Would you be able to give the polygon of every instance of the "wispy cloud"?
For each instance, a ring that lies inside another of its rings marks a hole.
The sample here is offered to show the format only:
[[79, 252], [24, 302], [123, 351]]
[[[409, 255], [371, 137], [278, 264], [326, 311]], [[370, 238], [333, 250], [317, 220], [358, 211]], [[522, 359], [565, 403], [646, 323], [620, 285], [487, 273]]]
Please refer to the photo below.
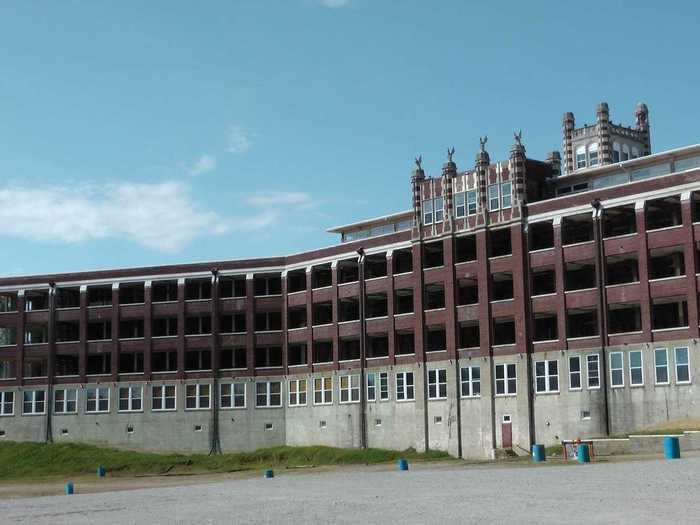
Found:
[[329, 8], [340, 8], [349, 6], [352, 0], [318, 0], [319, 4], [324, 7]]
[[216, 158], [212, 155], [204, 153], [200, 156], [188, 170], [189, 175], [196, 176], [211, 172], [215, 170], [217, 166], [217, 162]]
[[261, 191], [248, 196], [245, 201], [250, 204], [258, 206], [281, 205], [287, 205], [308, 206], [312, 203], [312, 199], [309, 194], [302, 192], [287, 192], [265, 191]]
[[252, 146], [252, 141], [250, 133], [241, 126], [237, 125], [233, 125], [229, 127], [227, 138], [227, 151], [236, 154], [243, 154], [250, 150]]
[[73, 243], [114, 238], [129, 240], [148, 248], [169, 252], [177, 252], [196, 238], [211, 235], [220, 235], [232, 229], [227, 221], [214, 212], [201, 209], [194, 203], [187, 186], [177, 182], [157, 183], [115, 183], [104, 185], [87, 185], [73, 188], [61, 187], [28, 188], [22, 187], [0, 189], [0, 221], [3, 225], [0, 235], [40, 241], [55, 241]]

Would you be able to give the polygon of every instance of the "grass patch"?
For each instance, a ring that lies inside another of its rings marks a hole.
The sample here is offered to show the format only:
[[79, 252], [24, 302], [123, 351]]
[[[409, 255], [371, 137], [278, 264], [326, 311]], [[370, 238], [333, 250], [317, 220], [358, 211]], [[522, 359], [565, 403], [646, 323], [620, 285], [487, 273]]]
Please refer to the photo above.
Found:
[[33, 479], [71, 475], [73, 476], [95, 474], [98, 465], [102, 464], [110, 475], [129, 477], [141, 475], [185, 474], [218, 473], [265, 468], [333, 465], [374, 464], [392, 462], [402, 457], [412, 461], [438, 460], [448, 458], [448, 454], [440, 451], [430, 451], [418, 454], [415, 450], [397, 451], [378, 449], [341, 449], [321, 446], [305, 447], [278, 447], [261, 449], [250, 452], [224, 454], [213, 456], [202, 454], [157, 453], [129, 451], [82, 444], [47, 444], [16, 442], [0, 443], [0, 480]]
[[559, 445], [555, 445], [551, 446], [545, 448], [545, 454], [547, 457], [556, 456], [562, 456], [563, 454], [563, 447], [560, 443]]

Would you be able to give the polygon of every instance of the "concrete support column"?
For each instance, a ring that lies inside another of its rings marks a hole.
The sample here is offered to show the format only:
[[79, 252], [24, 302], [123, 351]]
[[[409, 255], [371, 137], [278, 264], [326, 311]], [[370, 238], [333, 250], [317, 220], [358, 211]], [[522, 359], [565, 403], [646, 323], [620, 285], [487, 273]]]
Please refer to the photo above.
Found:
[[567, 336], [567, 312], [565, 288], [565, 270], [564, 253], [562, 243], [561, 217], [558, 217], [553, 220], [555, 276], [555, 291], [557, 298], [557, 327], [559, 348], [565, 351], [568, 347]]
[[336, 260], [331, 263], [332, 285], [332, 294], [331, 298], [332, 308], [332, 314], [333, 332], [332, 336], [333, 354], [333, 363], [336, 370], [340, 369], [339, 346], [339, 329], [338, 324], [339, 316], [338, 307], [339, 309], [338, 292], [338, 261]]
[[18, 316], [17, 315], [16, 336], [17, 347], [16, 360], [16, 373], [15, 371], [17, 385], [21, 387], [24, 383], [23, 379], [24, 375], [23, 363], [24, 359], [25, 333], [26, 327], [26, 294], [25, 290], [18, 290], [17, 306]]
[[288, 343], [288, 288], [288, 273], [285, 269], [281, 274], [281, 290], [283, 299], [281, 319], [282, 337], [282, 362], [285, 376], [289, 374]]
[[[496, 443], [495, 400], [494, 369], [492, 343], [492, 330], [490, 296], [490, 272], [488, 255], [487, 232], [484, 228], [476, 233], [476, 244], [478, 267], [477, 274], [479, 307], [480, 355], [484, 356], [483, 367], [487, 369], [487, 375], [482, 370], [482, 396], [485, 396], [486, 392], [491, 392], [488, 398], [490, 418], [490, 436], [484, 437], [485, 449], [496, 450]], [[488, 380], [488, 388], [484, 390], [484, 383]]]
[[395, 340], [395, 321], [394, 317], [395, 311], [395, 290], [393, 274], [393, 249], [386, 252], [387, 272], [387, 304], [388, 326], [388, 351], [389, 363], [393, 365], [396, 361], [395, 356], [396, 345]]
[[186, 292], [185, 285], [186, 283], [184, 277], [177, 280], [177, 321], [178, 333], [176, 346], [177, 352], [177, 376], [181, 381], [185, 376], [185, 350], [186, 352], [185, 328]]
[[79, 331], [79, 373], [81, 383], [87, 383], [87, 351], [88, 347], [87, 338], [88, 314], [87, 285], [82, 285], [80, 288], [80, 308]]
[[114, 383], [118, 380], [119, 366], [119, 355], [120, 351], [119, 336], [120, 314], [119, 289], [119, 283], [113, 283], [112, 288], [112, 304], [111, 308], [112, 342], [111, 365], [111, 378]]
[[152, 282], [149, 280], [144, 283], [144, 368], [144, 378], [146, 381], [150, 381], [152, 377], [152, 301]]
[[638, 242], [638, 266], [640, 293], [640, 306], [641, 326], [644, 340], [648, 341], [652, 341], [651, 304], [648, 271], [648, 261], [649, 257], [645, 218], [645, 205], [644, 201], [638, 201], [635, 206], [636, 218], [636, 227]]
[[692, 221], [692, 209], [691, 192], [684, 192], [681, 196], [683, 227], [685, 233], [684, 254], [685, 270], [687, 283], [686, 288], [687, 295], [688, 315], [689, 335], [693, 338], [699, 337], [698, 300], [697, 280], [695, 275], [696, 271], [696, 254], [694, 232]]
[[310, 373], [314, 371], [313, 365], [314, 361], [313, 342], [313, 303], [312, 280], [312, 267], [310, 266], [306, 268], [306, 301], [307, 323], [307, 359]]
[[426, 378], [425, 366], [426, 358], [424, 343], [425, 331], [423, 285], [422, 243], [413, 243], [412, 248], [413, 270], [414, 277], [414, 337], [416, 369], [414, 374], [415, 388], [415, 403], [416, 407], [415, 420], [415, 434], [416, 450], [423, 452], [427, 449], [429, 443], [428, 428], [428, 416]]
[[252, 377], [255, 375], [255, 299], [254, 274], [246, 273], [246, 329], [246, 364], [248, 375]]

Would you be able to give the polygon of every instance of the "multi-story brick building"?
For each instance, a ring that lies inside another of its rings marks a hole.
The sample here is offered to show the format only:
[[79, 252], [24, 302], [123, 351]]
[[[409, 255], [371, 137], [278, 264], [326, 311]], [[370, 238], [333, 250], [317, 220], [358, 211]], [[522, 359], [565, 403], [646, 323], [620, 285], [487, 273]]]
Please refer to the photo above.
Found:
[[189, 450], [242, 450], [274, 445], [324, 444], [344, 447], [435, 448], [466, 457], [489, 457], [500, 447], [527, 451], [531, 442], [554, 443], [561, 439], [620, 433], [700, 416], [700, 397], [692, 384], [699, 368], [698, 268], [700, 228], [700, 144], [651, 155], [647, 106], [637, 106], [635, 129], [610, 124], [607, 104], [599, 105], [597, 126], [574, 129], [573, 114], [564, 115], [564, 172], [557, 151], [543, 162], [528, 159], [518, 133], [507, 160], [491, 163], [484, 138], [474, 166], [460, 172], [449, 153], [440, 177], [426, 177], [419, 158], [411, 179], [413, 203], [411, 210], [329, 230], [342, 236], [339, 244], [310, 252], [270, 258], [0, 279], [0, 439], [100, 442], [119, 446]]

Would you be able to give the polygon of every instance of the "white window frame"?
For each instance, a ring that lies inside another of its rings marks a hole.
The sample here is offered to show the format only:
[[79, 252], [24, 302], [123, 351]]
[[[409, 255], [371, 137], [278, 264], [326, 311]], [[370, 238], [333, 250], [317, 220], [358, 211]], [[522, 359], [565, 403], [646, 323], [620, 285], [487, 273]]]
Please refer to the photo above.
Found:
[[[118, 412], [124, 413], [125, 412], [143, 412], [143, 387], [138, 385], [130, 385], [128, 386], [122, 386], [118, 387]], [[122, 401], [127, 401], [127, 409], [121, 409]], [[126, 397], [122, 396], [124, 390], [126, 390]], [[137, 403], [138, 400], [138, 408], [134, 408]], [[134, 395], [138, 391], [138, 396]]]
[[360, 403], [360, 394], [361, 390], [360, 385], [360, 374], [347, 374], [339, 377], [339, 404], [345, 404]]
[[[313, 380], [314, 397], [313, 402], [314, 405], [329, 405], [333, 404], [333, 376], [321, 376], [319, 377], [314, 377]], [[317, 389], [317, 385], [321, 387]]]
[[512, 206], [512, 181], [501, 182], [500, 188], [501, 200], [501, 209], [510, 209]]
[[423, 216], [423, 225], [429, 225], [433, 224], [434, 220], [433, 211], [433, 203], [432, 199], [427, 199], [423, 201], [423, 210], [422, 208]]
[[293, 407], [306, 406], [308, 401], [308, 380], [304, 378], [305, 379], [290, 379], [288, 382], [288, 406]]
[[[151, 410], [156, 412], [177, 411], [177, 384], [162, 384], [160, 385], [152, 385], [151, 392]], [[167, 408], [167, 399], [173, 399], [173, 408]], [[161, 403], [161, 408], [155, 408], [154, 402], [157, 398]], [[173, 396], [167, 396], [167, 388], [172, 387], [173, 391]], [[156, 389], [160, 389], [160, 394], [156, 396]]]
[[[239, 381], [227, 381], [219, 384], [219, 407], [223, 410], [236, 410], [245, 409], [247, 405], [247, 387], [245, 382]], [[224, 387], [226, 387], [229, 393], [224, 393]]]
[[[56, 388], [54, 391], [54, 404], [53, 406], [55, 414], [74, 414], [78, 413], [78, 388]], [[58, 400], [56, 399], [58, 392], [62, 392], [63, 400]], [[73, 402], [74, 410], [68, 410], [69, 404]]]
[[368, 402], [372, 402], [376, 401], [377, 397], [377, 392], [376, 374], [368, 371], [366, 378], [366, 399]]
[[[277, 408], [282, 406], [282, 381], [261, 381], [255, 383], [256, 404], [256, 408]], [[279, 391], [274, 393], [273, 389], [273, 385], [278, 385]], [[264, 392], [260, 392], [259, 385], [265, 385]], [[260, 403], [260, 396], [264, 396], [265, 403]], [[276, 398], [280, 398], [277, 402], [273, 402]]]
[[[583, 380], [581, 357], [579, 354], [574, 356], [569, 356], [567, 362], [568, 366], [569, 378], [569, 382], [568, 386], [570, 391], [582, 391], [582, 378]], [[572, 371], [571, 364], [574, 359], [578, 364], [578, 370]], [[576, 375], [578, 378], [578, 388], [573, 386], [572, 378]]]
[[[9, 390], [0, 391], [0, 416], [14, 416], [15, 410], [15, 391]], [[5, 408], [9, 406], [9, 412]], [[9, 396], [12, 400], [7, 400]]]
[[[512, 396], [517, 396], [517, 366], [513, 363], [501, 363], [494, 366], [495, 390], [495, 396], [499, 397]], [[502, 383], [503, 389], [503, 393], [498, 393], [499, 387], [498, 389], [499, 382]], [[498, 376], [499, 367], [502, 371], [503, 377], [499, 379]], [[511, 368], [516, 373], [511, 377], [508, 373]], [[514, 388], [511, 392], [510, 383], [511, 381], [515, 381]]]
[[389, 372], [379, 372], [379, 401], [387, 401], [390, 399], [389, 378]]
[[[211, 406], [212, 389], [210, 383], [197, 383], [193, 384], [185, 384], [185, 411], [205, 410], [209, 410]], [[195, 400], [195, 406], [191, 407], [188, 406], [188, 400], [193, 399]], [[191, 387], [194, 387], [194, 395], [190, 395], [190, 391]], [[205, 398], [207, 401], [206, 405], [202, 402]], [[206, 394], [203, 392], [206, 388]]]
[[[405, 371], [401, 372], [396, 372], [396, 402], [407, 402], [415, 400], [415, 377], [413, 372], [409, 371]], [[408, 380], [410, 376], [410, 385]]]
[[444, 200], [442, 196], [433, 198], [433, 205], [434, 221], [437, 225], [437, 223], [442, 223], [444, 219]]
[[[654, 348], [654, 373], [655, 385], [670, 385], [670, 375], [668, 353], [668, 348]], [[659, 381], [659, 368], [666, 368], [666, 381]], [[661, 355], [660, 352], [663, 352], [665, 359], [665, 364], [660, 366], [657, 362], [657, 355]]]
[[596, 166], [600, 164], [599, 150], [598, 143], [593, 142], [588, 147], [588, 163], [590, 167]]
[[[617, 352], [610, 352], [609, 357], [609, 364], [610, 386], [612, 388], [622, 388], [625, 386], [624, 361], [624, 356], [623, 352], [615, 351]], [[613, 367], [613, 358], [619, 356], [620, 360], [619, 367]], [[614, 372], [619, 372], [620, 383], [616, 383], [614, 379]]]
[[[600, 373], [600, 358], [599, 354], [594, 353], [592, 354], [586, 354], [587, 388], [589, 390], [596, 390], [601, 388]], [[590, 365], [594, 360], [596, 367], [596, 373], [597, 385], [591, 385], [591, 370]], [[593, 359], [593, 361], [590, 360]]]
[[[468, 216], [476, 215], [477, 211], [477, 190], [468, 190], [466, 193], [466, 211]], [[473, 211], [472, 208], [472, 203], [473, 205]]]
[[[674, 366], [675, 380], [676, 384], [691, 384], [690, 363], [690, 354], [689, 347], [685, 346], [680, 347], [674, 347]], [[685, 366], [687, 369], [687, 375], [688, 379], [682, 381], [678, 379], [678, 372], [679, 366]], [[684, 350], [686, 355], [686, 363], [679, 365], [678, 358], [678, 350]]]
[[[487, 186], [488, 206], [489, 211], [496, 211], [499, 209], [500, 201], [500, 191], [499, 184], [492, 184]], [[495, 189], [495, 195], [493, 194]]]
[[[92, 414], [109, 413], [111, 406], [111, 389], [107, 386], [86, 387], [86, 401], [85, 410], [86, 414]], [[89, 409], [90, 401], [90, 392], [94, 390], [95, 396], [94, 400], [95, 406], [93, 410]], [[102, 410], [100, 408], [100, 403], [106, 400], [107, 404], [107, 408]], [[106, 396], [102, 395], [106, 393]]]
[[[644, 369], [643, 362], [644, 364], [643, 352], [640, 350], [633, 350], [629, 352], [628, 357], [629, 383], [631, 387], [644, 386]], [[633, 376], [632, 371], [638, 369], [641, 374], [641, 382], [635, 382]], [[632, 354], [639, 355], [640, 361], [639, 366], [632, 366]]]
[[[447, 370], [444, 368], [428, 369], [428, 400], [442, 400], [447, 399]], [[441, 381], [441, 376], [443, 376], [444, 381]]]
[[[467, 214], [466, 196], [466, 192], [457, 192], [454, 196], [454, 200], [455, 218], [464, 218]], [[459, 211], [461, 207], [461, 212]]]
[[581, 169], [587, 167], [587, 163], [586, 148], [585, 146], [580, 146], [576, 148], [574, 157], [575, 163], [575, 169]]
[[[46, 391], [44, 390], [39, 389], [35, 390], [24, 390], [22, 393], [22, 415], [42, 415], [46, 413], [46, 404], [47, 400]], [[25, 411], [25, 403], [29, 402], [31, 407], [31, 411]], [[40, 411], [37, 410], [37, 405], [41, 403], [44, 408]], [[31, 394], [31, 399], [27, 402], [25, 396], [27, 394]], [[38, 393], [42, 393], [42, 399], [37, 401]]]
[[[460, 398], [477, 398], [481, 397], [480, 382], [481, 382], [480, 371], [480, 366], [460, 367]], [[477, 371], [478, 378], [474, 378], [474, 372]], [[478, 384], [477, 388], [474, 387]]]
[[[541, 360], [535, 362], [535, 392], [538, 394], [542, 394], [559, 393], [560, 389], [559, 382], [559, 364], [557, 359], [552, 360]], [[538, 379], [544, 379], [544, 390], [540, 389], [539, 386]], [[543, 364], [543, 374], [538, 374], [538, 365]], [[552, 373], [552, 363], [556, 368], [556, 373]], [[556, 387], [552, 386], [553, 378], [556, 378]]]

